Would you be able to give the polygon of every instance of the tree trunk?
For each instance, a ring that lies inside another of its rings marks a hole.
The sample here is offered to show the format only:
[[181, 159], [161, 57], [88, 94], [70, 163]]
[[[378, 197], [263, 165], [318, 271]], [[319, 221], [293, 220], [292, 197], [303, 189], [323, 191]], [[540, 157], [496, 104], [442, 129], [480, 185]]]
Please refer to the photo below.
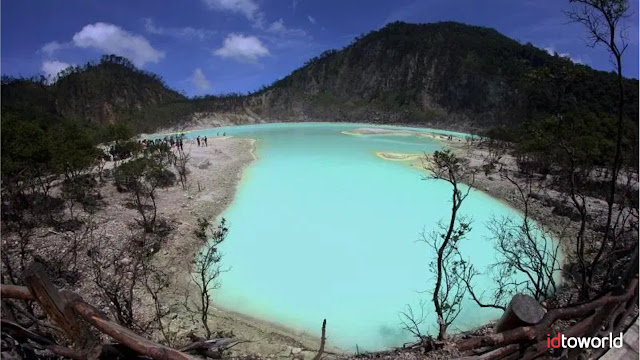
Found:
[[545, 314], [545, 310], [533, 297], [522, 294], [516, 294], [510, 302], [507, 308], [498, 322], [495, 327], [495, 332], [499, 333], [513, 329], [517, 327], [524, 326], [535, 325], [541, 321]]

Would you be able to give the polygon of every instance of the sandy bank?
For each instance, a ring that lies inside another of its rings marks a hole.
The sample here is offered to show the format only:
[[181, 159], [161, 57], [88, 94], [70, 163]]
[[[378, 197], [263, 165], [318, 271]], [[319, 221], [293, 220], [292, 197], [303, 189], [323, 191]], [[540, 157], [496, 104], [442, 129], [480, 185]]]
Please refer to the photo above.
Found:
[[385, 152], [379, 151], [375, 153], [379, 157], [385, 160], [396, 161], [416, 161], [422, 159], [425, 155], [417, 154], [390, 152]]
[[444, 142], [445, 143], [462, 143], [467, 140], [458, 136], [449, 136], [427, 131], [407, 130], [402, 130], [378, 128], [371, 128], [363, 127], [347, 131], [342, 131], [341, 134], [356, 136], [396, 136], [408, 136], [425, 137]]

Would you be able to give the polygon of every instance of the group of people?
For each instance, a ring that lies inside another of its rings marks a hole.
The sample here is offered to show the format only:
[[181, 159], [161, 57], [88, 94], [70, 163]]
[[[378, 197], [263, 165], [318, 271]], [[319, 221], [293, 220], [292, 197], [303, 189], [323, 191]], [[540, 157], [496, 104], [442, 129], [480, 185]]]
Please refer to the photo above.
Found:
[[183, 145], [184, 134], [180, 134], [175, 136], [174, 135], [166, 136], [162, 139], [156, 139], [152, 140], [146, 139], [139, 141], [139, 144], [144, 146], [155, 145], [159, 145], [163, 144], [168, 145], [177, 149], [183, 150]]
[[[166, 144], [172, 148], [175, 146], [177, 150], [178, 149], [183, 150], [183, 142], [185, 138], [185, 133], [180, 134], [165, 136], [164, 138], [160, 139], [149, 140], [145, 139], [139, 141], [139, 144], [143, 146]], [[208, 140], [207, 136], [197, 136], [195, 140], [198, 146], [208, 147]], [[222, 136], [226, 136], [226, 132], [224, 132]], [[217, 136], [221, 135], [218, 132]]]
[[202, 146], [200, 145], [207, 147], [208, 145], [207, 140], [207, 136], [204, 136], [202, 139], [199, 135], [196, 139], [197, 143], [198, 146]]

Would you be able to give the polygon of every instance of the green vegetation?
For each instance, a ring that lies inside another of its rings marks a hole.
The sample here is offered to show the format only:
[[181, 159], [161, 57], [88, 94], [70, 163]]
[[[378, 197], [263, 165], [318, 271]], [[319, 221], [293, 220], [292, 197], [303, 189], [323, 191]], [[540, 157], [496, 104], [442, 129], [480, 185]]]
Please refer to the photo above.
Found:
[[[137, 69], [126, 59], [112, 55], [104, 55], [99, 62], [67, 69], [50, 85], [43, 77], [26, 79], [2, 78], [3, 134], [9, 122], [28, 122], [46, 132], [52, 126], [67, 120], [75, 123], [95, 141], [108, 141], [130, 137], [132, 133], [147, 132], [188, 121], [197, 113], [218, 112], [244, 114], [246, 108], [268, 120], [305, 118], [325, 120], [395, 123], [435, 126], [476, 132], [499, 128], [492, 133], [513, 137], [517, 127], [546, 118], [580, 112], [599, 117], [614, 115], [617, 109], [615, 94], [618, 85], [615, 74], [597, 71], [537, 48], [531, 44], [521, 44], [491, 29], [451, 22], [428, 24], [411, 24], [396, 22], [360, 37], [344, 49], [326, 51], [286, 77], [251, 94], [234, 94], [188, 98], [167, 87], [159, 76]], [[623, 79], [623, 85], [627, 100], [623, 110], [625, 118], [637, 123], [638, 80]]]
[[156, 188], [169, 187], [175, 183], [175, 174], [165, 168], [170, 161], [171, 150], [167, 147], [159, 145], [154, 149], [145, 149], [142, 156], [126, 162], [119, 166], [115, 171], [115, 184], [120, 191], [126, 191], [131, 194], [130, 199], [131, 203], [141, 216], [141, 219], [135, 219], [144, 229], [145, 233], [153, 233], [155, 229], [157, 216], [156, 193]]
[[197, 287], [197, 292], [198, 296], [196, 300], [186, 299], [184, 306], [188, 312], [198, 315], [206, 332], [206, 337], [211, 339], [212, 331], [208, 325], [209, 319], [209, 310], [213, 303], [213, 291], [220, 287], [219, 276], [226, 270], [221, 267], [222, 255], [219, 249], [220, 244], [225, 240], [228, 233], [228, 228], [225, 224], [226, 222], [224, 218], [221, 219], [220, 224], [215, 227], [205, 218], [198, 218], [198, 227], [194, 232], [195, 237], [200, 240], [204, 244], [198, 253], [194, 262], [194, 271], [191, 275], [191, 283]]

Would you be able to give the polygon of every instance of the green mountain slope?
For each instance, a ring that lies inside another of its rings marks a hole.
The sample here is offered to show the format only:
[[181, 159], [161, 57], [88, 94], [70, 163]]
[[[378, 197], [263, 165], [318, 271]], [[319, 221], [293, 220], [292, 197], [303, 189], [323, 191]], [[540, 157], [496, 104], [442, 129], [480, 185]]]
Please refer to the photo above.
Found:
[[27, 120], [34, 120], [45, 126], [52, 121], [69, 120], [87, 128], [96, 130], [118, 123], [127, 123], [138, 129], [161, 126], [162, 124], [145, 124], [140, 122], [141, 113], [164, 104], [187, 100], [184, 96], [168, 87], [157, 75], [136, 69], [127, 59], [112, 55], [104, 55], [99, 63], [94, 64], [90, 63], [82, 67], [69, 68], [59, 75], [57, 81], [49, 86], [44, 78], [22, 79], [4, 78], [2, 84], [2, 115], [14, 115]]
[[139, 110], [185, 99], [185, 97], [177, 92], [168, 88], [157, 75], [138, 70], [126, 59], [112, 55], [103, 57], [102, 61], [98, 64], [62, 74], [61, 79], [54, 84], [52, 88], [56, 98], [56, 108], [64, 117], [103, 123], [115, 123], [119, 117], [135, 114]]

